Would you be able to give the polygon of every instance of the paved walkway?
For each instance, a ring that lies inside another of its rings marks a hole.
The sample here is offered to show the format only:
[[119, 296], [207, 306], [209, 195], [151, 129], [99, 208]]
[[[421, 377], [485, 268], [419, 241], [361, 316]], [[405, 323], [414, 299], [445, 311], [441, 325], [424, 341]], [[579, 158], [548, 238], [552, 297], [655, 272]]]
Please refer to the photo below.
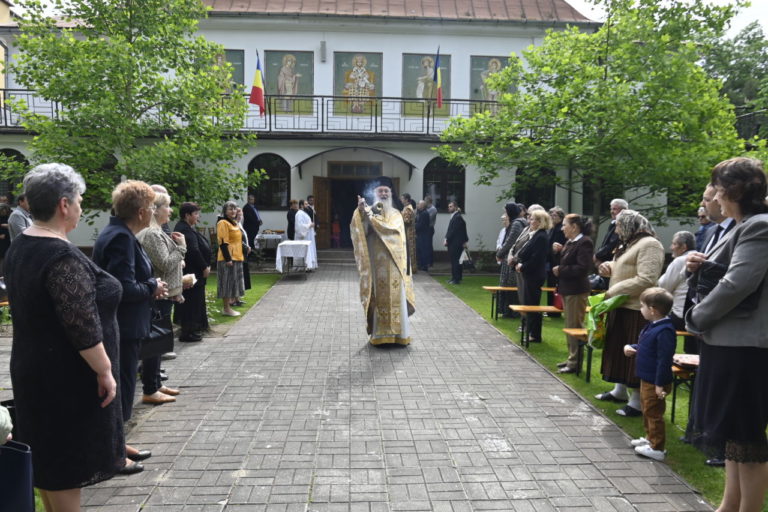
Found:
[[414, 343], [409, 347], [373, 347], [367, 344], [354, 267], [340, 266], [281, 281], [224, 336], [180, 347], [178, 359], [166, 362], [172, 381], [184, 391], [177, 403], [155, 407], [139, 406], [129, 440], [135, 446], [154, 450], [143, 474], [115, 478], [84, 491], [85, 511], [175, 512], [348, 511], [352, 512], [505, 510], [512, 511], [594, 510], [643, 511], [712, 510], [664, 464], [641, 459], [627, 446], [630, 438], [430, 277], [416, 276], [417, 313], [412, 317]]

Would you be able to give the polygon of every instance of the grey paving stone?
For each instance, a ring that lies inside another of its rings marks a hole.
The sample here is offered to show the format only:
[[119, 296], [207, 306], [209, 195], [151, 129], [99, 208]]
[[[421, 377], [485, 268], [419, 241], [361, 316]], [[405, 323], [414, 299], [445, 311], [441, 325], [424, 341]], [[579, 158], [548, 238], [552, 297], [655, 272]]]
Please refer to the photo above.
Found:
[[[429, 510], [459, 512], [490, 510], [520, 511], [581, 510], [614, 511], [645, 510], [713, 510], [664, 464], [638, 459], [628, 447], [625, 434], [430, 277], [420, 274], [415, 277], [417, 312], [412, 318], [413, 342], [409, 347], [373, 347], [367, 344], [355, 270], [349, 267], [327, 267], [309, 275], [306, 280], [287, 279], [279, 282], [223, 336], [177, 347], [178, 359], [164, 362], [172, 381], [183, 391], [177, 402], [153, 408], [138, 403], [127, 440], [134, 445], [154, 450], [144, 474], [116, 478], [83, 490], [83, 510], [90, 512], [380, 512]], [[11, 340], [0, 337], [0, 358], [8, 358]], [[0, 389], [11, 386], [6, 365], [0, 368]]]

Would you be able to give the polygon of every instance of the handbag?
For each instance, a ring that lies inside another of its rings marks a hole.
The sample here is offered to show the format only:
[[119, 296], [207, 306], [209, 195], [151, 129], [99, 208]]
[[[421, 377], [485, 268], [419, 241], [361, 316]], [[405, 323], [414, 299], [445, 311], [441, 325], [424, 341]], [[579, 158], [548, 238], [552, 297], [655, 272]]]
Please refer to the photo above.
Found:
[[601, 276], [598, 274], [590, 274], [588, 277], [590, 284], [591, 289], [595, 291], [603, 291], [608, 289], [609, 285], [609, 279]]
[[464, 270], [475, 270], [475, 265], [472, 259], [468, 250], [464, 248], [460, 257], [459, 262]]
[[[702, 262], [698, 272], [696, 283], [696, 293], [698, 302], [701, 302], [715, 287], [725, 275], [728, 269], [728, 265], [712, 261], [706, 260]], [[759, 303], [765, 281], [764, 279], [755, 291], [741, 301], [734, 309], [748, 312], [756, 310], [759, 306]]]
[[696, 285], [696, 293], [699, 300], [700, 301], [710, 293], [723, 277], [727, 271], [727, 266], [710, 260], [706, 260], [701, 263], [698, 273]]
[[0, 446], [0, 480], [3, 484], [3, 491], [0, 500], [0, 509], [18, 512], [34, 512], [35, 508], [34, 500], [31, 446], [12, 440]]
[[149, 335], [141, 340], [139, 359], [148, 359], [161, 356], [162, 354], [173, 351], [174, 347], [174, 337], [173, 328], [170, 316], [164, 317], [159, 312], [155, 311], [151, 322]]
[[556, 308], [562, 310], [564, 309], [564, 303], [562, 295], [559, 292], [555, 291], [554, 293], [552, 305]]

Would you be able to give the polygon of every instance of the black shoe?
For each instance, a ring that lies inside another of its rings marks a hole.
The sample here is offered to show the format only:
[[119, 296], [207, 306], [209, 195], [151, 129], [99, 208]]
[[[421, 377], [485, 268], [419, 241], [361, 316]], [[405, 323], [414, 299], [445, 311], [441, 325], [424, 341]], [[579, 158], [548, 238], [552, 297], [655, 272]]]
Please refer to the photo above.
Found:
[[449, 280], [448, 283], [449, 284], [458, 284], [457, 282], [453, 280]]
[[168, 377], [166, 373], [160, 372], [160, 377], [161, 381], [167, 381], [168, 379]]
[[239, 300], [232, 303], [230, 304], [234, 307], [238, 307], [246, 305], [245, 304], [245, 302]]
[[576, 373], [578, 372], [576, 368], [570, 368], [566, 366], [558, 370], [558, 373], [563, 374], [567, 374]]
[[179, 338], [179, 341], [184, 342], [198, 342], [202, 340], [202, 336], [198, 334], [194, 333], [183, 335]]
[[706, 465], [714, 467], [724, 467], [726, 462], [722, 459], [716, 458], [710, 458], [712, 459], [707, 459], [705, 462]]
[[127, 464], [121, 469], [118, 472], [118, 474], [125, 475], [131, 475], [139, 473], [144, 470], [144, 466], [140, 463], [134, 461], [133, 463]]
[[686, 436], [684, 435], [679, 437], [679, 441], [686, 444], [690, 444], [691, 442], [691, 440]]
[[145, 460], [151, 457], [152, 454], [150, 450], [139, 450], [136, 454], [130, 455], [132, 454], [127, 454], [126, 457], [131, 460], [136, 462]]
[[530, 343], [540, 343], [543, 341], [539, 338], [534, 338], [532, 337], [528, 339], [529, 344]]
[[642, 416], [642, 411], [628, 405], [625, 405], [624, 407], [616, 411], [618, 415], [626, 417], [635, 417]]
[[562, 368], [566, 367], [568, 363], [566, 362], [560, 362], [562, 363], [557, 363], [556, 367], [558, 368]]
[[597, 394], [595, 398], [599, 400], [620, 403], [625, 403], [629, 400], [625, 399], [620, 399], [616, 397], [613, 395], [608, 391], [598, 395]]

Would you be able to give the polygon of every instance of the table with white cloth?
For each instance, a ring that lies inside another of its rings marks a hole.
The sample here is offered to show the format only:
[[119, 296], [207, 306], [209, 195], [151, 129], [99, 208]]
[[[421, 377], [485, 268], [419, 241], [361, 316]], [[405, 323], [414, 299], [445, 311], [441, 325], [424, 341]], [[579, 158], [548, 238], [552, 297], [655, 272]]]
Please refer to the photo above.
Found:
[[286, 239], [286, 235], [274, 233], [275, 234], [267, 234], [261, 233], [256, 236], [254, 240], [253, 249], [276, 249], [280, 243]]
[[[311, 241], [293, 241], [289, 240], [281, 243], [277, 247], [275, 264], [278, 271], [282, 273], [289, 273], [293, 271], [309, 270], [317, 268], [317, 263], [312, 256], [312, 252], [309, 250], [311, 245]], [[291, 263], [287, 262], [288, 258], [292, 259]]]

